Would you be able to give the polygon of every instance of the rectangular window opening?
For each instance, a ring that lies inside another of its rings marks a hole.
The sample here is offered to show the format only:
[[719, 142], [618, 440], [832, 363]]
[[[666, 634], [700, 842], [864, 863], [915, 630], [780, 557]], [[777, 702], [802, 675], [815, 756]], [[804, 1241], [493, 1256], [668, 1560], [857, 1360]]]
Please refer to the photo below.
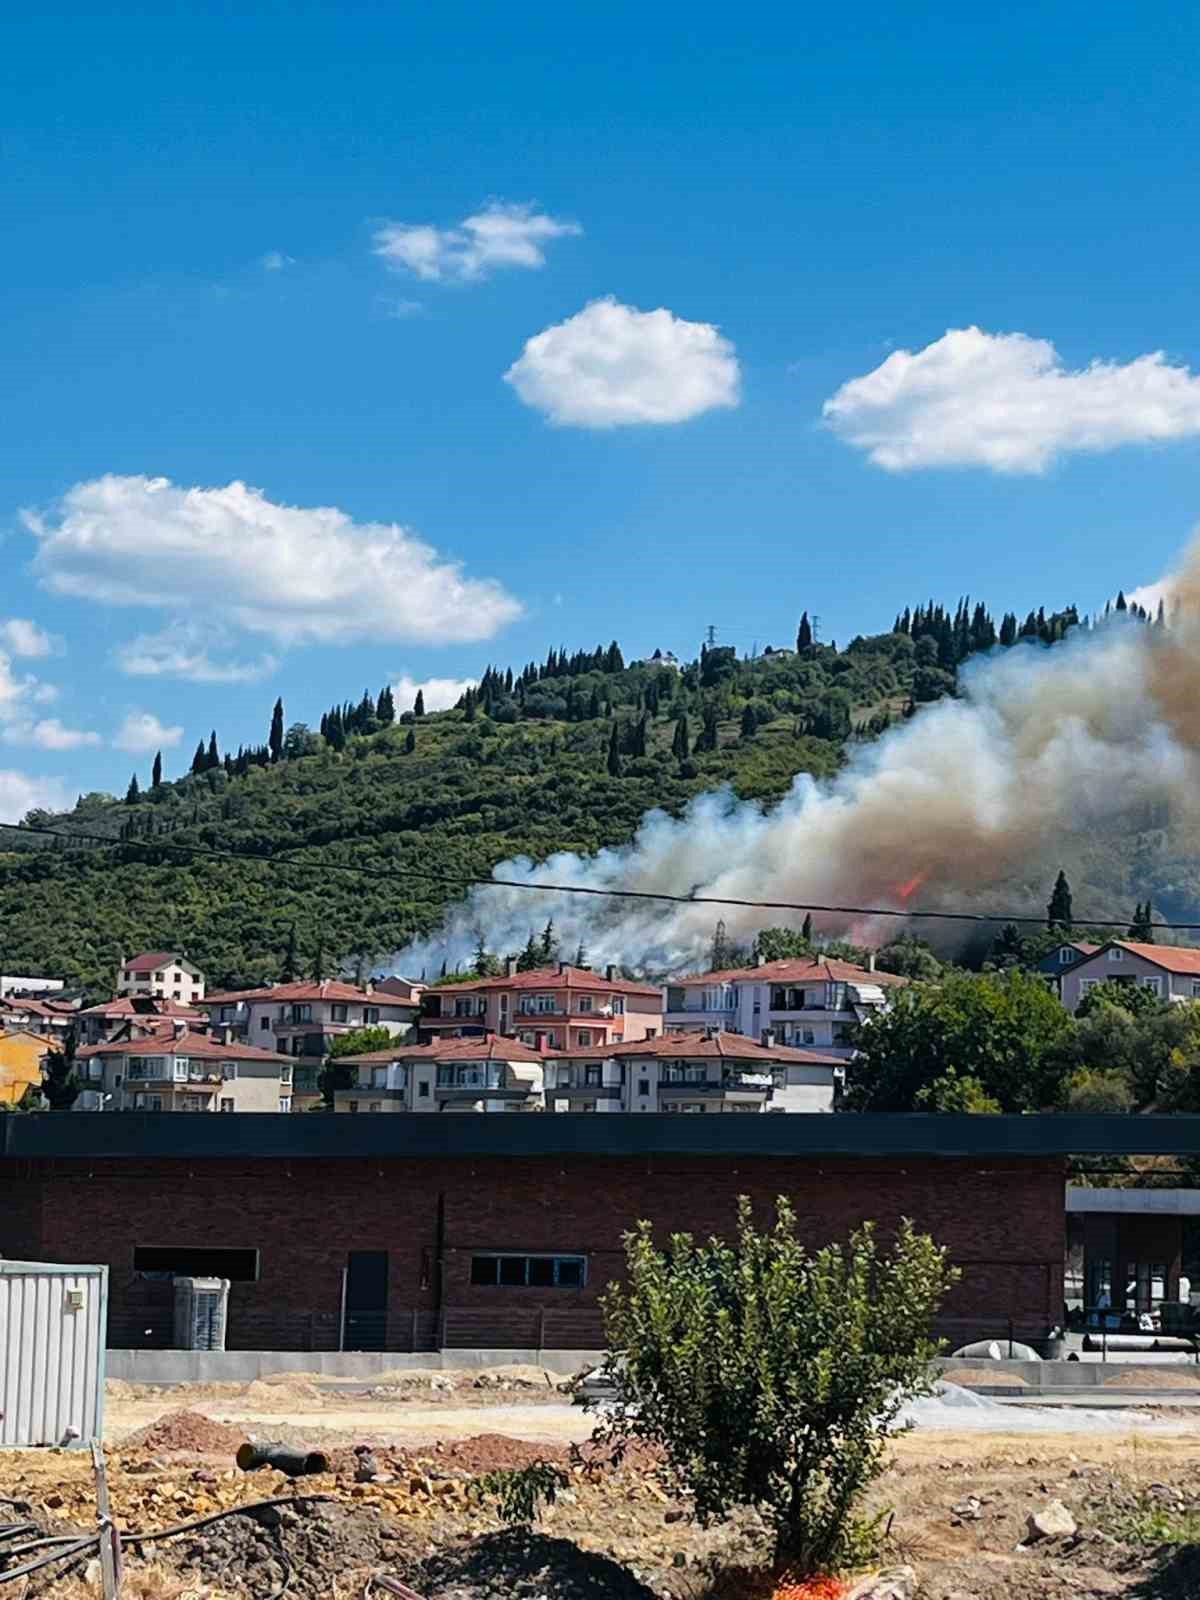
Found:
[[259, 1251], [254, 1249], [219, 1247], [135, 1247], [133, 1254], [133, 1271], [141, 1276], [162, 1277], [188, 1276], [225, 1278], [237, 1282], [253, 1282], [259, 1279]]

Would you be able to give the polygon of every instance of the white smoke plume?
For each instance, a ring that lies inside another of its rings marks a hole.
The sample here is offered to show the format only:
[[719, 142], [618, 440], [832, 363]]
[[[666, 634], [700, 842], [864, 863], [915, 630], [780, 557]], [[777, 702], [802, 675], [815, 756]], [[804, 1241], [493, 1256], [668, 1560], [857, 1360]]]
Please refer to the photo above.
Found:
[[[1131, 815], [1166, 807], [1174, 824], [1200, 818], [1200, 545], [1196, 541], [1173, 579], [1170, 627], [1155, 628], [1120, 618], [1049, 648], [1025, 643], [970, 662], [960, 674], [961, 698], [937, 702], [873, 743], [857, 747], [848, 766], [835, 780], [820, 783], [800, 774], [784, 800], [768, 812], [725, 791], [700, 796], [678, 820], [652, 810], [628, 845], [586, 857], [564, 852], [536, 865], [524, 858], [500, 863], [494, 876], [535, 884], [561, 884], [762, 901], [925, 908], [1036, 913], [1045, 905], [1046, 873], [1079, 848], [1129, 831]], [[716, 919], [723, 918], [730, 941], [748, 943], [763, 925], [799, 925], [805, 913], [615, 900], [489, 887], [476, 889], [450, 913], [444, 932], [396, 958], [405, 972], [467, 962], [481, 931], [488, 949], [502, 955], [522, 949], [530, 932], [552, 916], [564, 958], [582, 942], [593, 965], [612, 961], [655, 973], [693, 969], [709, 949]], [[818, 931], [879, 944], [905, 928], [904, 921], [817, 915]], [[1128, 916], [1129, 907], [1076, 907], [1102, 917]]]

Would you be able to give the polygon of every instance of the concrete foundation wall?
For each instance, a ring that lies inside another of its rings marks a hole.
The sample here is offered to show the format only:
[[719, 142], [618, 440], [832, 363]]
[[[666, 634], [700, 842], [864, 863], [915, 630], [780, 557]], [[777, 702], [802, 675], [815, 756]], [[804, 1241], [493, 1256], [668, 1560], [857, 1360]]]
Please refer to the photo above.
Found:
[[600, 1364], [604, 1351], [554, 1350], [457, 1349], [427, 1353], [380, 1352], [192, 1351], [129, 1349], [107, 1351], [107, 1378], [149, 1384], [248, 1382], [260, 1377], [293, 1372], [316, 1373], [323, 1377], [371, 1380], [391, 1371], [436, 1371], [517, 1364], [538, 1366], [565, 1378]]

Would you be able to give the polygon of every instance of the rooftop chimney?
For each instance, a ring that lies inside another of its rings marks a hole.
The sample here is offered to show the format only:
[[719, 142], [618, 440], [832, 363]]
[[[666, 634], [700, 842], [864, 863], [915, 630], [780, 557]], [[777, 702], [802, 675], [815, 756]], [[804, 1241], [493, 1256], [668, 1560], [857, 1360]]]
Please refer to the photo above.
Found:
[[557, 964], [557, 971], [559, 975], [563, 975], [567, 968], [567, 963], [560, 960]]
[[764, 954], [757, 947], [754, 952], [754, 967], [760, 967], [766, 964]]
[[867, 970], [873, 974], [876, 970], [876, 954], [873, 949], [868, 953], [867, 962]]
[[187, 1023], [184, 1019], [178, 1018], [173, 1021], [174, 1036], [176, 1040], [183, 1038], [186, 1034], [188, 1030]]
[[605, 975], [607, 981], [611, 982], [615, 981], [617, 974], [617, 970], [615, 964], [606, 964]]
[[775, 1048], [777, 1041], [775, 1031], [770, 1028], [762, 1030], [761, 1038], [761, 1042], [764, 1047], [768, 1049]]
[[517, 969], [517, 957], [511, 955], [506, 957], [505, 962], [505, 976], [510, 977], [515, 976]]

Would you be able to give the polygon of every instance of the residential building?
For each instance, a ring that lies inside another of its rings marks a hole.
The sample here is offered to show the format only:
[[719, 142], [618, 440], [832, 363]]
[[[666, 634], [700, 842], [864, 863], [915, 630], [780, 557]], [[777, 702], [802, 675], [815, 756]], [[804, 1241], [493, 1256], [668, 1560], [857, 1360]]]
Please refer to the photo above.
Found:
[[1068, 941], [1064, 940], [1036, 963], [1034, 970], [1047, 978], [1061, 999], [1061, 980], [1064, 972], [1080, 960], [1095, 953], [1101, 946], [1084, 941]]
[[519, 973], [512, 962], [504, 976], [440, 985], [424, 991], [419, 1026], [422, 1041], [442, 1036], [477, 1037], [493, 1034], [515, 1038], [536, 1050], [575, 1049], [617, 1041], [653, 1037], [663, 1032], [661, 989], [620, 979], [611, 965], [603, 974], [564, 963]]
[[77, 1024], [81, 1042], [89, 1045], [111, 1041], [115, 1039], [143, 1037], [161, 1030], [165, 1021], [182, 1022], [195, 1031], [207, 1027], [207, 1016], [204, 1011], [171, 999], [158, 999], [151, 997], [123, 997], [75, 1012], [73, 1019]]
[[424, 981], [409, 979], [399, 975], [392, 975], [374, 980], [373, 989], [375, 993], [401, 999], [413, 1005], [419, 1006], [421, 997], [428, 986]]
[[832, 1053], [845, 1059], [854, 1054], [852, 1035], [859, 1022], [889, 1003], [891, 996], [909, 980], [818, 954], [671, 980], [665, 990], [664, 1028], [669, 1032], [720, 1029], [760, 1040], [769, 1033], [780, 1044]]
[[205, 978], [203, 972], [181, 952], [149, 952], [122, 961], [118, 969], [115, 990], [116, 996], [149, 997], [193, 1004], [205, 998]]
[[63, 1002], [11, 997], [0, 1001], [0, 1028], [22, 1029], [46, 1039], [64, 1037], [73, 1025], [78, 1014], [74, 1007]]
[[39, 1088], [42, 1081], [42, 1064], [49, 1044], [45, 1037], [22, 1028], [6, 1029], [0, 1035], [0, 1104], [18, 1105], [30, 1088]]
[[1059, 980], [1062, 1003], [1071, 1012], [1076, 1011], [1085, 994], [1099, 983], [1109, 982], [1135, 984], [1150, 989], [1161, 998], [1174, 1002], [1200, 1000], [1200, 948], [1162, 945], [1125, 940], [1111, 940], [1066, 969]]
[[253, 990], [218, 993], [207, 996], [202, 1002], [214, 1031], [229, 1038], [239, 1039], [295, 1057], [324, 1058], [337, 1038], [365, 1027], [385, 1027], [395, 1038], [407, 1035], [419, 1012], [418, 1001], [399, 995], [377, 992], [369, 981], [364, 989], [337, 980], [305, 981], [269, 985]]
[[0, 973], [0, 1000], [12, 997], [48, 999], [62, 993], [66, 986], [64, 979], [28, 976], [4, 975]]
[[81, 1111], [250, 1112], [291, 1112], [293, 1062], [290, 1057], [244, 1044], [231, 1044], [192, 1030], [178, 1020], [153, 1035], [88, 1046], [78, 1052], [79, 1074], [84, 1087], [74, 1109]]
[[562, 1052], [545, 1063], [545, 1098], [547, 1109], [559, 1112], [828, 1112], [834, 1109], [846, 1063], [840, 1055], [759, 1042], [740, 1034], [711, 1030], [668, 1034], [663, 1037]]
[[393, 1049], [340, 1059], [339, 1066], [353, 1068], [358, 1078], [354, 1086], [334, 1093], [336, 1112], [535, 1111], [543, 1109], [544, 1058], [540, 1052], [514, 1039], [489, 1034], [484, 1036], [444, 1037], [427, 1044], [399, 1044]]

